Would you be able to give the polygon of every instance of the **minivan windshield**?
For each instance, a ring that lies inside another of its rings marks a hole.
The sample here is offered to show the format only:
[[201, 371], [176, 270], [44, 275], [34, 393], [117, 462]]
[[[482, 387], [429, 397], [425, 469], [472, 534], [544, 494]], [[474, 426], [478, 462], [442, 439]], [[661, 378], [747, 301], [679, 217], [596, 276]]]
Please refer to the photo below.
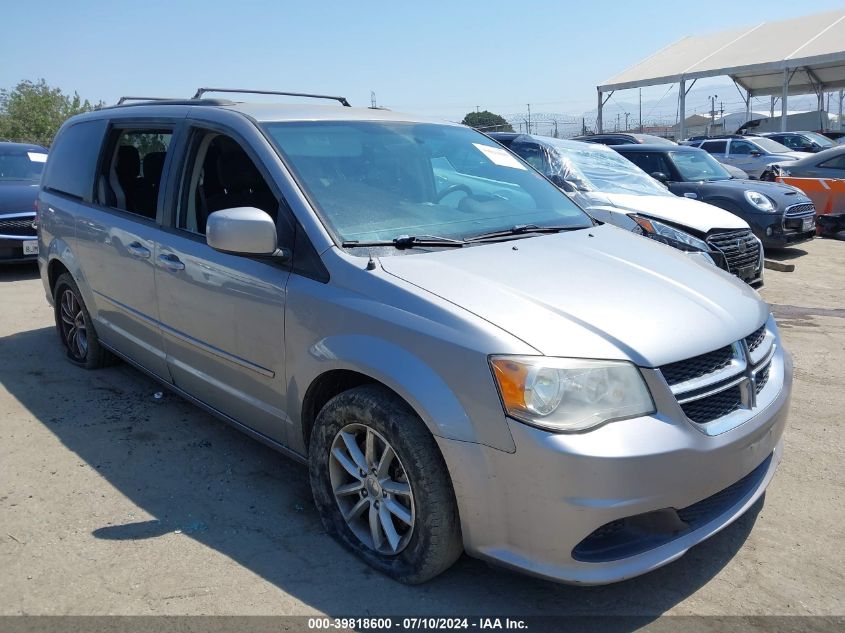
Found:
[[442, 124], [405, 122], [314, 121], [266, 123], [264, 127], [321, 217], [342, 242], [392, 240], [407, 236], [434, 236], [459, 240], [520, 225], [543, 227], [586, 228], [592, 226], [592, 220], [559, 190], [530, 167], [489, 138], [469, 128]]
[[[665, 196], [674, 196], [667, 189], [644, 171], [612, 149], [604, 145], [557, 139], [544, 138], [542, 144], [547, 150], [551, 178], [556, 176], [572, 184], [582, 191], [591, 191], [612, 194], [623, 194]], [[513, 147], [519, 153], [516, 140]]]
[[16, 181], [39, 182], [47, 156], [45, 152], [35, 149], [22, 148], [20, 146], [12, 148], [0, 147], [0, 181]]

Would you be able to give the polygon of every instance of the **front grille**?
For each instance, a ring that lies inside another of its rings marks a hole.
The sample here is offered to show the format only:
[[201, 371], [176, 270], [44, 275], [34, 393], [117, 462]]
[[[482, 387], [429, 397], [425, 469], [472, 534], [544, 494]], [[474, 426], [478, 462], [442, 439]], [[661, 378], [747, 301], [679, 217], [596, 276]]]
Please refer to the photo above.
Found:
[[758, 394], [761, 392], [766, 385], [768, 381], [771, 364], [768, 364], [765, 368], [761, 370], [756, 374], [755, 389], [755, 393]]
[[813, 203], [801, 203], [787, 207], [786, 212], [786, 217], [792, 217], [804, 215], [811, 213], [815, 213], [815, 208]]
[[32, 226], [34, 219], [34, 213], [32, 216], [15, 218], [0, 218], [0, 234], [18, 236], [36, 236], [36, 230]]
[[727, 389], [706, 397], [683, 404], [681, 407], [688, 418], [698, 424], [704, 424], [725, 416], [743, 407], [741, 389], [738, 384]]
[[705, 376], [728, 366], [733, 358], [733, 353], [730, 345], [717, 350], [692, 358], [666, 365], [660, 368], [670, 386]]
[[766, 324], [764, 324], [744, 339], [748, 348], [749, 352], [755, 351], [764, 340], [766, 332]]
[[760, 250], [756, 239], [750, 230], [739, 230], [714, 233], [706, 239], [709, 246], [723, 255], [729, 273], [737, 274], [748, 267], [758, 270], [760, 263]]

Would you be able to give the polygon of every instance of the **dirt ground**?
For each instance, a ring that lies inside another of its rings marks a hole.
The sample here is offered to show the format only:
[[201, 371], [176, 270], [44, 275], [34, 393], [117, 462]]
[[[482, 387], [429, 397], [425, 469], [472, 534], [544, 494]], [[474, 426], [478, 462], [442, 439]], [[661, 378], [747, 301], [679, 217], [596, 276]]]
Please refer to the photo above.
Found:
[[818, 240], [776, 255], [797, 265], [794, 273], [767, 271], [763, 297], [771, 303], [796, 364], [795, 384], [783, 462], [762, 502], [739, 521], [669, 566], [642, 577], [611, 586], [586, 588], [558, 585], [522, 576], [464, 557], [453, 569], [422, 587], [405, 587], [374, 573], [324, 535], [312, 504], [305, 470], [171, 394], [155, 398], [162, 388], [125, 364], [91, 373], [70, 365], [63, 356], [36, 271], [27, 267], [0, 268], [0, 382], [0, 614], [325, 614], [336, 616], [389, 614], [478, 615], [615, 614], [654, 616], [662, 614], [845, 614], [845, 422], [845, 242]]

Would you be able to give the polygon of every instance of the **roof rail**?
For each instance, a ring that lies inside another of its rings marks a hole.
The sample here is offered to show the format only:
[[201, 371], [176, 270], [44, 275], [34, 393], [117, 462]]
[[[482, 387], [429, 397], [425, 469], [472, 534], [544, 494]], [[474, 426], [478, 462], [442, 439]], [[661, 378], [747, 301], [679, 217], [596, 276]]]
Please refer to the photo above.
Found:
[[174, 100], [174, 98], [168, 97], [151, 97], [129, 96], [121, 96], [116, 105], [121, 105], [127, 101], [163, 101]]
[[240, 93], [251, 94], [279, 95], [333, 100], [340, 102], [344, 107], [351, 107], [346, 98], [341, 96], [333, 96], [316, 94], [258, 90], [244, 89], [214, 88], [199, 88], [194, 95], [192, 99], [200, 99], [205, 93], [210, 92]]

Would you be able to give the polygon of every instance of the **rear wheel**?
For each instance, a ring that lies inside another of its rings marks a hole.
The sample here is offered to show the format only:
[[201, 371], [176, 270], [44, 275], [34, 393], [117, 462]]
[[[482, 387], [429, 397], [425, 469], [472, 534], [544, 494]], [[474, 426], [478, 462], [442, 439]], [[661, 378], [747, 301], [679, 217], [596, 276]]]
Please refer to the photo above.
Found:
[[462, 552], [458, 512], [446, 465], [429, 431], [408, 405], [387, 389], [373, 385], [365, 385], [340, 394], [328, 402], [318, 415], [309, 448], [310, 478], [316, 504], [327, 532], [373, 567], [399, 581], [414, 584], [426, 581], [450, 567]]
[[58, 279], [55, 286], [54, 295], [55, 316], [57, 329], [70, 361], [88, 369], [94, 369], [112, 364], [116, 360], [114, 356], [101, 346], [88, 311], [83, 301], [77, 285], [69, 273], [64, 273]]

